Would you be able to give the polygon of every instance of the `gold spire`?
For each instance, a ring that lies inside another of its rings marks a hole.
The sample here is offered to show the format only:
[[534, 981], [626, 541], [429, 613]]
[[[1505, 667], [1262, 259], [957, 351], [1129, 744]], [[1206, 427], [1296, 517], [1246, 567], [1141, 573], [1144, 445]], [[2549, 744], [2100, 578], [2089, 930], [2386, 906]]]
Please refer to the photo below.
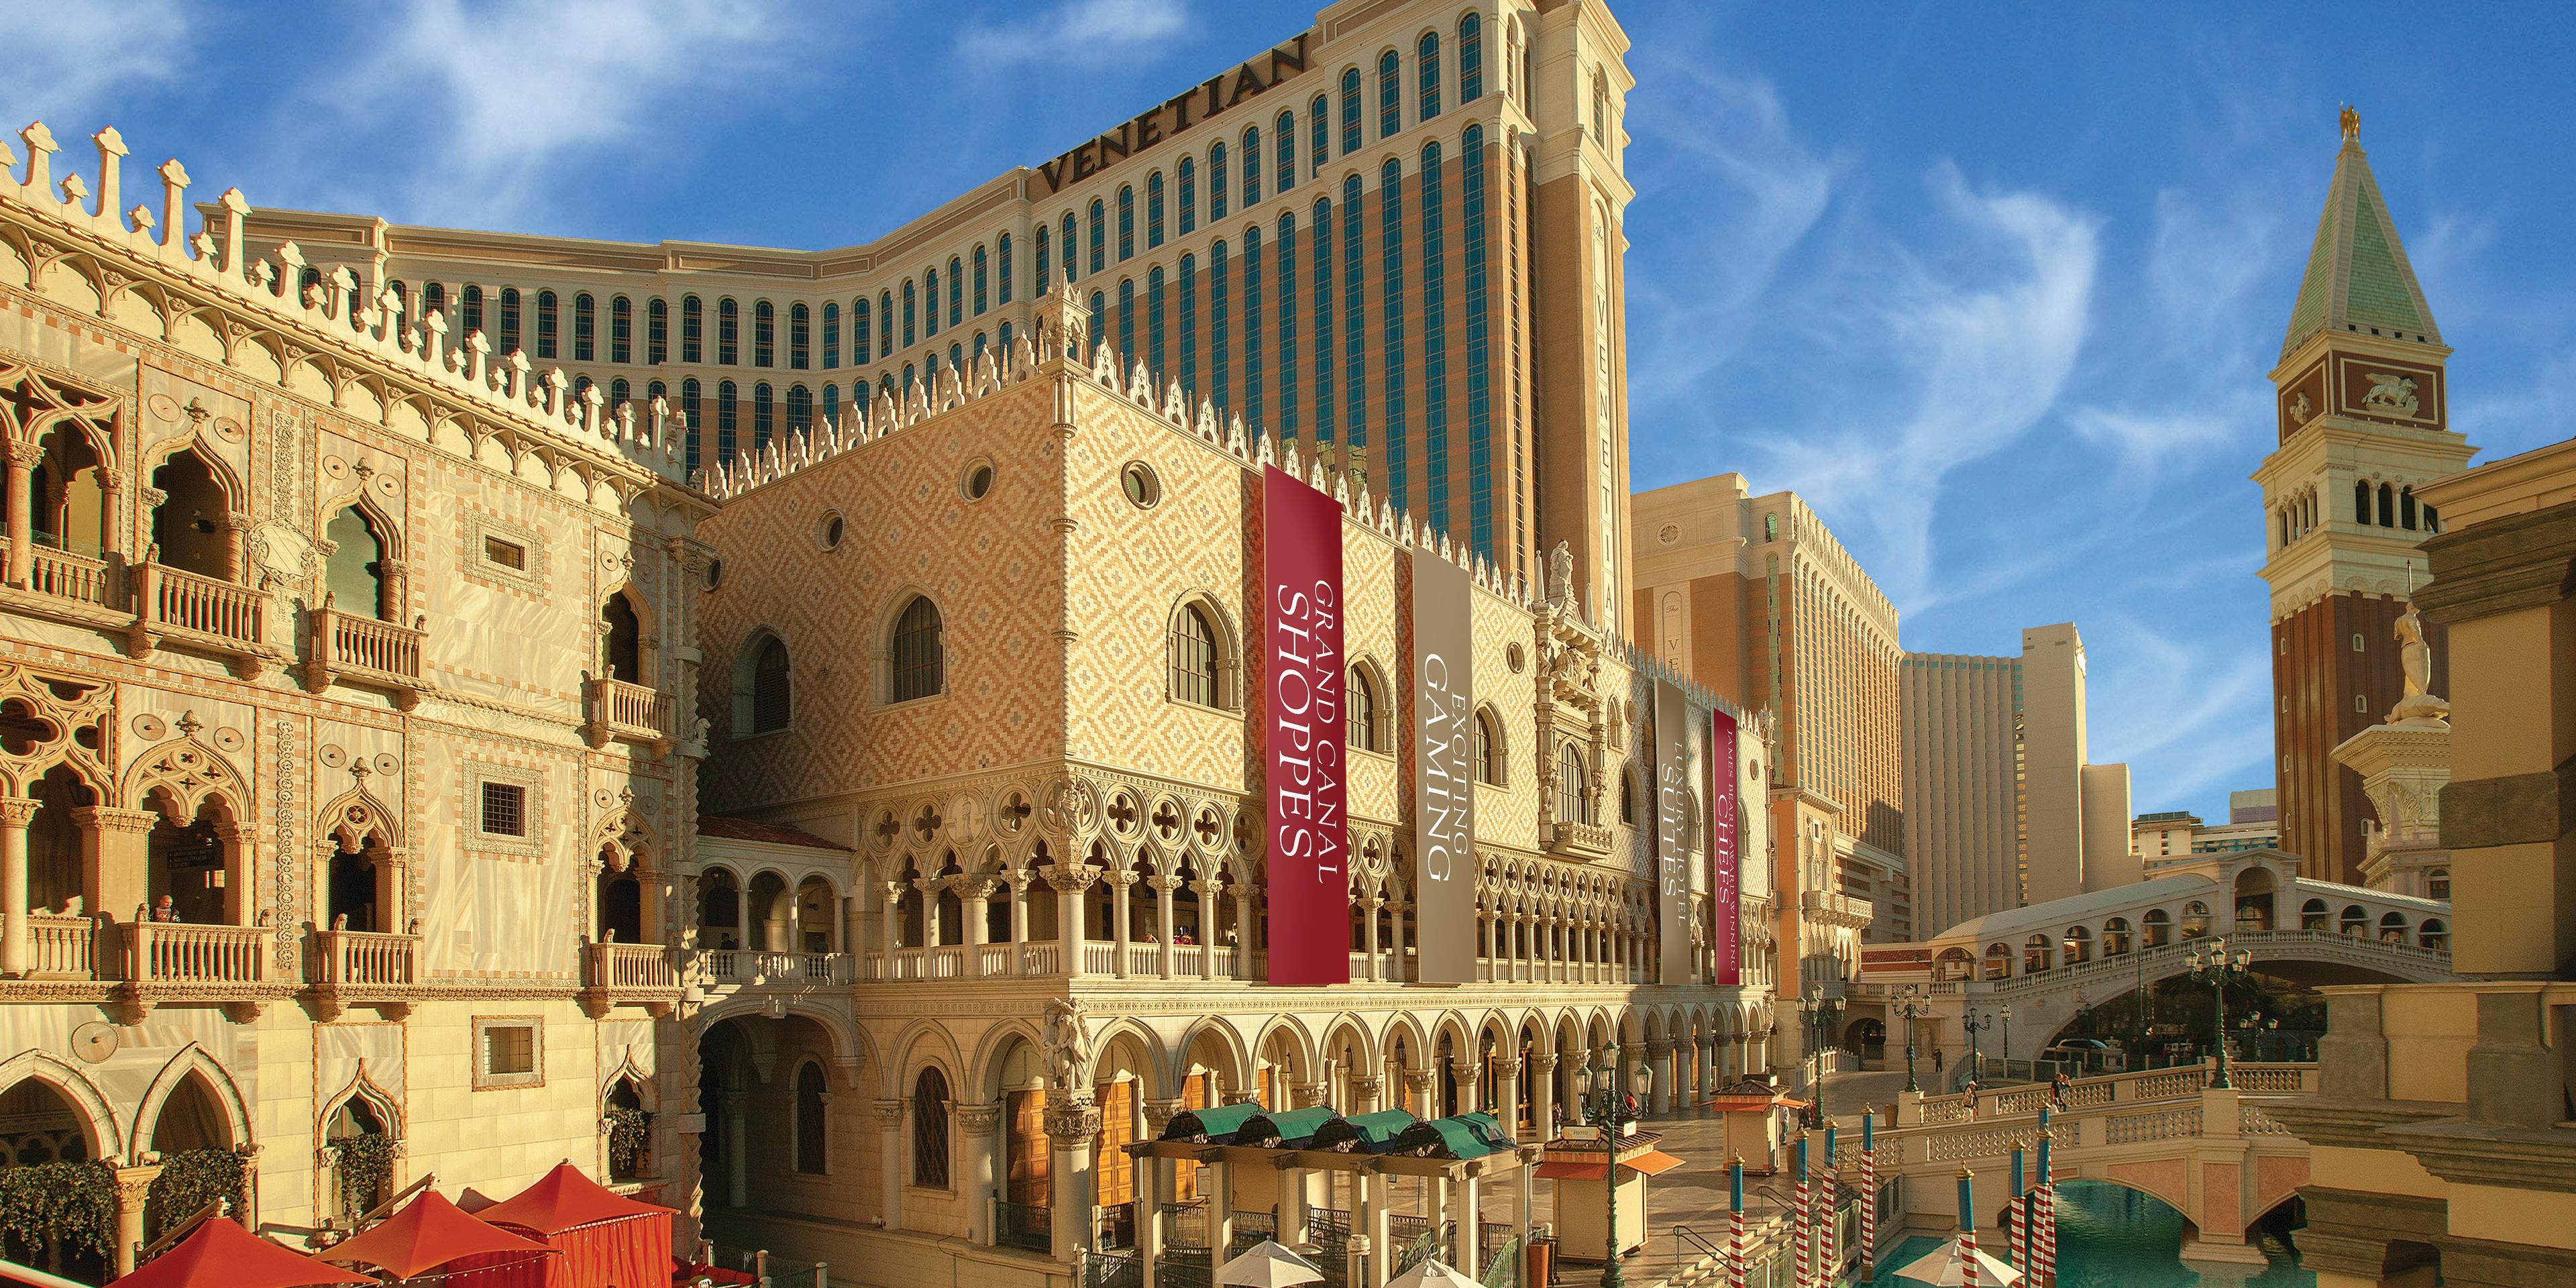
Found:
[[2341, 137], [2345, 141], [2358, 143], [2359, 117], [2357, 110], [2350, 103], [2342, 104], [2338, 119]]

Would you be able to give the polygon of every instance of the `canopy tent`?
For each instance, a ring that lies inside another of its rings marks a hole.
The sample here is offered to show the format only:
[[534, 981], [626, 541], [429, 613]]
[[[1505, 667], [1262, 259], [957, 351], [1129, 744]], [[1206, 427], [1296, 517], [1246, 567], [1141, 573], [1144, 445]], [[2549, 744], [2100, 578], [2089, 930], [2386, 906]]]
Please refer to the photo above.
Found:
[[[1569, 1179], [1601, 1181], [1609, 1174], [1607, 1159], [1578, 1159], [1554, 1158], [1540, 1164], [1535, 1174], [1542, 1179]], [[1620, 1159], [1619, 1164], [1623, 1170], [1649, 1176], [1656, 1176], [1683, 1165], [1683, 1160], [1657, 1149], [1650, 1148]]]
[[1321, 1128], [1340, 1119], [1340, 1115], [1329, 1107], [1316, 1106], [1280, 1113], [1261, 1113], [1248, 1118], [1233, 1134], [1228, 1143], [1252, 1147], [1297, 1149], [1304, 1147]]
[[1322, 1282], [1326, 1276], [1317, 1266], [1274, 1241], [1264, 1240], [1217, 1268], [1213, 1281], [1218, 1285], [1230, 1285], [1239, 1288], [1282, 1288]]
[[[1940, 1286], [1966, 1285], [1972, 1281], [1967, 1276], [1966, 1252], [1960, 1239], [1954, 1237], [1938, 1249], [1897, 1271], [1899, 1278], [1909, 1282]], [[2020, 1272], [1988, 1255], [1981, 1249], [1976, 1251], [1977, 1284], [2006, 1288], [2024, 1278]]]
[[1158, 1139], [1203, 1144], [1227, 1140], [1250, 1119], [1264, 1112], [1259, 1104], [1243, 1103], [1188, 1110], [1174, 1115]]
[[541, 1288], [547, 1281], [542, 1261], [560, 1255], [556, 1248], [510, 1233], [465, 1212], [433, 1190], [427, 1190], [396, 1214], [318, 1255], [322, 1261], [373, 1266], [398, 1279], [407, 1279], [441, 1267], [451, 1267], [447, 1288]]
[[303, 1288], [343, 1284], [373, 1285], [379, 1281], [329, 1265], [255, 1237], [232, 1218], [218, 1217], [203, 1221], [195, 1231], [148, 1263], [115, 1282], [123, 1288]]
[[566, 1160], [520, 1193], [475, 1214], [484, 1222], [528, 1231], [565, 1255], [544, 1260], [546, 1288], [662, 1288], [670, 1282], [673, 1264], [670, 1209], [634, 1201], [605, 1189]]
[[1388, 1152], [1403, 1132], [1420, 1120], [1405, 1109], [1391, 1109], [1337, 1119], [1318, 1128], [1306, 1146], [1312, 1149], [1375, 1155]]
[[1448, 1265], [1435, 1256], [1424, 1260], [1411, 1269], [1389, 1281], [1388, 1288], [1483, 1288], [1481, 1282]]
[[1478, 1112], [1418, 1122], [1400, 1132], [1385, 1152], [1441, 1159], [1473, 1159], [1512, 1149], [1515, 1143], [1493, 1115]]

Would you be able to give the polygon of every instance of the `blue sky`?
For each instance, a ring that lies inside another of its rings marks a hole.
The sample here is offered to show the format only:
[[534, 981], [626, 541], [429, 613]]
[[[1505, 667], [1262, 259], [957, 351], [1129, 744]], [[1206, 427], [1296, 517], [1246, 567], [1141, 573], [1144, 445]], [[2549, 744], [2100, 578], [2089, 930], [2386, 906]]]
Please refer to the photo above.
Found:
[[[2271, 784], [2260, 499], [2248, 480], [2269, 437], [2266, 372], [2274, 360], [2333, 161], [2335, 106], [2356, 102], [2375, 170], [2444, 335], [2453, 346], [2453, 422], [2491, 459], [2576, 433], [2576, 260], [2566, 249], [2576, 198], [2576, 8], [2535, 4], [2450, 10], [2381, 4], [1767, 5], [1629, 0], [1614, 7], [1634, 43], [1628, 125], [1633, 481], [1640, 489], [1725, 470], [1805, 493], [1898, 605], [1908, 649], [2004, 653], [2026, 625], [2074, 619], [2089, 642], [2094, 760], [2133, 763], [2137, 806], [2223, 813], [2227, 789]], [[337, 8], [95, 1], [0, 6], [0, 43], [18, 60], [0, 90], [0, 121], [46, 120], [77, 156], [98, 124], [118, 124], [144, 168], [176, 154], [208, 195], [237, 184], [254, 204], [372, 212], [399, 221], [650, 241], [667, 237], [813, 248], [865, 240], [1015, 163], [1033, 163], [1310, 23], [1315, 6], [1255, 0], [1069, 0], [880, 4], [413, 0]]]

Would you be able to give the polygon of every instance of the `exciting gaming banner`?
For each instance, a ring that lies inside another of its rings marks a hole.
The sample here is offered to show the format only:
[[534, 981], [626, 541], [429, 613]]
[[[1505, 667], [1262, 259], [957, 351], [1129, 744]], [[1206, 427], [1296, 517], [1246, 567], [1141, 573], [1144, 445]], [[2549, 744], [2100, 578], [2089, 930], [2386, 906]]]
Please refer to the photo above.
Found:
[[1742, 768], [1739, 753], [1739, 728], [1736, 716], [1722, 709], [1713, 713], [1709, 749], [1709, 892], [1713, 914], [1712, 943], [1718, 986], [1741, 985], [1739, 836], [1738, 831], [1739, 793]]
[[1655, 756], [1657, 827], [1657, 887], [1661, 946], [1658, 982], [1672, 986], [1692, 982], [1690, 906], [1691, 869], [1686, 848], [1690, 829], [1694, 777], [1690, 763], [1690, 727], [1685, 698], [1678, 685], [1658, 679], [1655, 694]]
[[1271, 465], [1263, 479], [1264, 618], [1263, 710], [1266, 769], [1268, 982], [1279, 985], [1347, 984], [1349, 919], [1342, 602], [1341, 508], [1332, 498]]
[[1466, 570], [1425, 548], [1413, 551], [1413, 707], [1417, 746], [1415, 798], [1417, 869], [1418, 979], [1424, 983], [1468, 983], [1474, 978], [1476, 935], [1472, 736], [1475, 706], [1472, 675], [1470, 577]]

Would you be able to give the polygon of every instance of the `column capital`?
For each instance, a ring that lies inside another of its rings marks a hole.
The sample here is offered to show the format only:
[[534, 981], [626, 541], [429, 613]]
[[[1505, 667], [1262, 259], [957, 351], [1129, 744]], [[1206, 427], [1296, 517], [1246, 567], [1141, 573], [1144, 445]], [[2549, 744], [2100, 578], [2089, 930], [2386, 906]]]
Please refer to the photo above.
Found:
[[1535, 1073], [1543, 1076], [1552, 1073], [1558, 1065], [1560, 1057], [1553, 1051], [1533, 1052], [1528, 1059]]
[[1349, 1080], [1349, 1085], [1355, 1097], [1372, 1100], [1379, 1095], [1382, 1089], [1382, 1079], [1372, 1076], [1352, 1076]]
[[74, 807], [71, 814], [75, 822], [84, 826], [93, 826], [102, 831], [133, 833], [148, 833], [159, 819], [159, 815], [149, 810], [132, 810], [101, 806]]
[[1044, 1130], [1058, 1150], [1089, 1148], [1101, 1131], [1102, 1117], [1098, 1107], [1088, 1098], [1060, 1101], [1050, 1100], [1043, 1112]]
[[1292, 1098], [1297, 1108], [1308, 1108], [1323, 1103], [1325, 1089], [1322, 1083], [1297, 1083], [1290, 1086]]
[[955, 1111], [959, 1126], [967, 1132], [980, 1133], [989, 1132], [999, 1121], [1002, 1109], [998, 1104], [963, 1104], [956, 1106]]
[[1145, 1099], [1143, 1106], [1147, 1128], [1158, 1138], [1174, 1117], [1184, 1110], [1184, 1101], [1178, 1098]]
[[162, 1171], [162, 1164], [156, 1163], [113, 1166], [113, 1174], [120, 1206], [130, 1206], [138, 1211], [147, 1200], [149, 1187]]
[[28, 826], [40, 803], [32, 798], [0, 797], [0, 827], [21, 828]]
[[1415, 1070], [1407, 1068], [1403, 1075], [1408, 1090], [1418, 1093], [1428, 1090], [1432, 1086], [1434, 1075], [1430, 1069]]
[[1671, 1055], [1676, 1047], [1672, 1041], [1664, 1039], [1651, 1039], [1644, 1044], [1644, 1049], [1649, 1058], [1663, 1058]]
[[888, 1130], [899, 1130], [907, 1106], [905, 1100], [898, 1098], [880, 1098], [873, 1103], [882, 1127]]
[[1520, 1072], [1522, 1063], [1520, 1058], [1510, 1055], [1497, 1055], [1490, 1063], [1497, 1076], [1504, 1079], [1515, 1079]]

